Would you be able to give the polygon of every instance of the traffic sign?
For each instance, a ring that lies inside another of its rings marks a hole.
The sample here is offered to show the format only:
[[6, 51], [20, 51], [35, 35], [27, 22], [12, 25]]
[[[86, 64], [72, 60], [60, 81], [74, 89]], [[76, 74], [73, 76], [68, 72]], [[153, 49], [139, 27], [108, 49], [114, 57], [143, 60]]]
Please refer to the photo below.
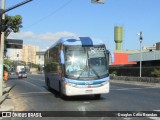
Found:
[[6, 48], [20, 49], [24, 48], [23, 47], [23, 40], [15, 39], [7, 39], [6, 44]]

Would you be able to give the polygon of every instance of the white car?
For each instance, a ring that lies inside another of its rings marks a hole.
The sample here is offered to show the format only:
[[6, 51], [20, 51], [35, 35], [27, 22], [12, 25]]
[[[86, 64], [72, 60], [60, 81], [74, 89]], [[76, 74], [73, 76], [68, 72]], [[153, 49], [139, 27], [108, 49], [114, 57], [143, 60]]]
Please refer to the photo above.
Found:
[[27, 78], [27, 73], [24, 71], [22, 71], [18, 73], [18, 78]]

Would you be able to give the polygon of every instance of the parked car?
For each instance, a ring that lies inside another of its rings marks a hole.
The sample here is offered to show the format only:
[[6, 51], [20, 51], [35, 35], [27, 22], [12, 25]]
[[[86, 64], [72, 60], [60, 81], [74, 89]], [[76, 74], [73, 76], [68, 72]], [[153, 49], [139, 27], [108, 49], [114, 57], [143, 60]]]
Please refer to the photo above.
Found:
[[20, 71], [18, 74], [18, 78], [27, 78], [27, 73], [24, 71]]
[[16, 72], [12, 71], [11, 70], [10, 75], [16, 75]]
[[9, 78], [14, 79], [18, 78], [17, 77], [17, 73], [14, 71], [10, 71], [9, 74]]

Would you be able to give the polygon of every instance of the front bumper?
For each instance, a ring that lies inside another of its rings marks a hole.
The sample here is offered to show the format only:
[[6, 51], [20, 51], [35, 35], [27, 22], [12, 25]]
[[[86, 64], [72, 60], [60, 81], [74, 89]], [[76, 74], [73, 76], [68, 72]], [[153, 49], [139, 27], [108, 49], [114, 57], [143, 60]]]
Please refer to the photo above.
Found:
[[101, 84], [95, 85], [78, 85], [67, 83], [65, 82], [63, 86], [64, 87], [63, 92], [66, 96], [70, 96], [81, 95], [85, 95], [100, 94], [105, 94], [109, 93], [109, 88], [110, 84], [109, 81], [107, 81]]

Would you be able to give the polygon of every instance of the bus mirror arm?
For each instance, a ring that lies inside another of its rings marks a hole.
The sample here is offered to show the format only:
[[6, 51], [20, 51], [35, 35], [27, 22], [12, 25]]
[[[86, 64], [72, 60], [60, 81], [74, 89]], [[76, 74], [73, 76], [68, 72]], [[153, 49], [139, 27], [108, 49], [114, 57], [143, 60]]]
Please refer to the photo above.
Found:
[[115, 53], [111, 52], [110, 53], [112, 64], [114, 61], [114, 54]]
[[61, 49], [60, 54], [60, 58], [61, 64], [64, 64], [64, 53]]
[[114, 61], [114, 53], [112, 51], [108, 50], [107, 51], [107, 52], [109, 55], [111, 59], [112, 64]]

